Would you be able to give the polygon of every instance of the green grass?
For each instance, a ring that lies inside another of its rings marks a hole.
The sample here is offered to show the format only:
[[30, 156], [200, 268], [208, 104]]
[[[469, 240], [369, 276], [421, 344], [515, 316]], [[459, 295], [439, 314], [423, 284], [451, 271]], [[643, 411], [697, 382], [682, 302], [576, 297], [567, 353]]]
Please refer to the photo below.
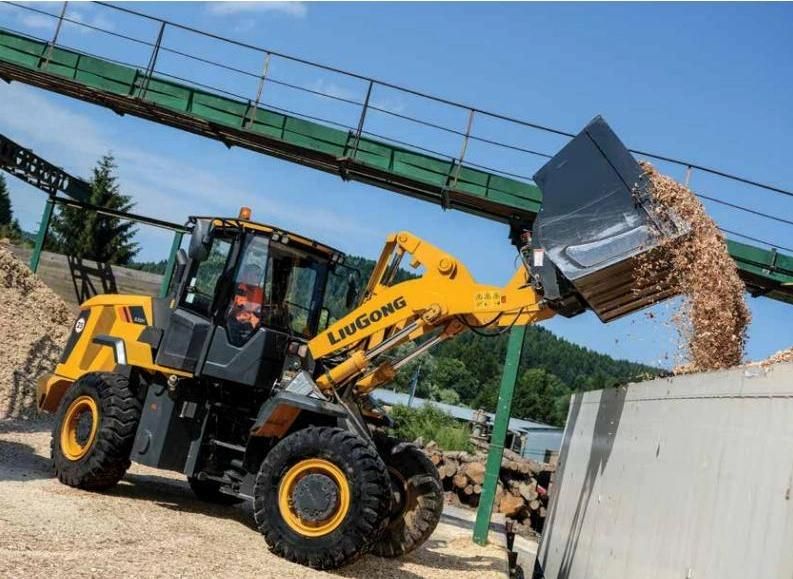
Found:
[[471, 451], [473, 447], [470, 442], [470, 432], [467, 426], [460, 423], [437, 407], [431, 404], [427, 404], [420, 408], [409, 408], [403, 405], [395, 405], [389, 413], [396, 423], [394, 430], [394, 435], [401, 439], [411, 441], [421, 437], [425, 443], [435, 441], [442, 450], [460, 450]]

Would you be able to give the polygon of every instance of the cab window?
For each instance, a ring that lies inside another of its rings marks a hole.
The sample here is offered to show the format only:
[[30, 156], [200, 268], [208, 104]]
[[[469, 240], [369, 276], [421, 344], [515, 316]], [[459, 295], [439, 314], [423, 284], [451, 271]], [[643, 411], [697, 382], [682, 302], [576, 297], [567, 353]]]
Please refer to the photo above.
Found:
[[265, 269], [267, 265], [269, 240], [264, 236], [247, 235], [241, 259], [235, 275], [232, 298], [226, 316], [226, 325], [229, 341], [233, 344], [239, 346], [246, 342], [262, 324], [263, 317], [267, 311], [264, 287], [265, 275]]
[[299, 250], [279, 244], [273, 244], [270, 249], [265, 282], [265, 297], [269, 308], [266, 314], [265, 324], [277, 328], [281, 328], [291, 333], [310, 338], [316, 331], [327, 273], [327, 263], [317, 259]]
[[209, 255], [206, 260], [200, 262], [194, 267], [185, 292], [180, 305], [186, 309], [205, 316], [210, 316], [218, 282], [224, 270], [232, 245], [231, 240], [217, 237], [213, 239]]

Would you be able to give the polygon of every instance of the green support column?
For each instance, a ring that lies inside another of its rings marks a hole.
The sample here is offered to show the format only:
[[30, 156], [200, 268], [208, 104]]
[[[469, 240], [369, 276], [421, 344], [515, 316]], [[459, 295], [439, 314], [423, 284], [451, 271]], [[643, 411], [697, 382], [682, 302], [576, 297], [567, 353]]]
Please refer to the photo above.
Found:
[[167, 296], [169, 288], [175, 267], [177, 253], [181, 245], [183, 236], [183, 232], [179, 231], [175, 231], [173, 240], [168, 260], [161, 285], [159, 297], [163, 298]]
[[481, 546], [487, 544], [489, 526], [497, 487], [510, 415], [514, 390], [526, 332], [526, 326], [514, 326], [510, 332], [502, 376], [496, 414], [487, 459], [485, 476], [474, 528], [474, 541]]
[[41, 254], [43, 249], [52, 215], [55, 202], [53, 197], [51, 195], [46, 201], [39, 228], [33, 252], [31, 256], [29, 265], [31, 270], [36, 273], [38, 268]]

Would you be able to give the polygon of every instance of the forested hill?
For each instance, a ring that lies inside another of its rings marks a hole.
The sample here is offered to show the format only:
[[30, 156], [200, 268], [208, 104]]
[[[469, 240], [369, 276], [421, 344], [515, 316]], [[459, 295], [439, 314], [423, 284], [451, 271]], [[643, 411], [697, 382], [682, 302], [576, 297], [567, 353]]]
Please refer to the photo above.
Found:
[[[565, 421], [570, 393], [598, 389], [659, 375], [659, 369], [623, 360], [618, 360], [577, 345], [555, 335], [547, 329], [536, 325], [528, 326], [513, 405], [513, 416], [561, 426]], [[431, 374], [429, 389], [451, 387], [463, 403], [494, 412], [507, 342], [507, 335], [484, 337], [468, 332], [455, 339], [440, 345], [433, 353], [437, 377], [442, 379], [451, 367], [459, 375], [456, 384], [433, 384]]]
[[[561, 426], [565, 421], [570, 393], [577, 391], [598, 389], [660, 374], [658, 369], [623, 360], [617, 360], [572, 343], [539, 326], [528, 326], [527, 333], [513, 406], [513, 416]], [[442, 344], [400, 370], [395, 385], [397, 390], [408, 391], [412, 380], [418, 371], [417, 396], [494, 411], [495, 407], [507, 341], [507, 334], [491, 337], [484, 337], [467, 331], [457, 338]], [[343, 303], [346, 286], [346, 276], [338, 275], [330, 281], [327, 301], [334, 312]], [[347, 264], [360, 270], [362, 285], [366, 282], [374, 266], [372, 260], [356, 257], [347, 257]], [[410, 276], [403, 273], [402, 279]]]
[[[660, 373], [658, 369], [624, 360], [618, 360], [575, 344], [557, 336], [543, 327], [535, 325], [528, 327], [521, 363], [522, 368], [542, 368], [569, 384], [576, 385], [585, 390], [598, 389], [624, 382], [643, 375]], [[483, 337], [469, 332], [456, 339], [440, 345], [436, 350], [438, 356], [472, 360], [476, 359], [478, 364], [491, 365], [489, 358], [494, 357], [499, 365], [506, 354], [507, 336]]]

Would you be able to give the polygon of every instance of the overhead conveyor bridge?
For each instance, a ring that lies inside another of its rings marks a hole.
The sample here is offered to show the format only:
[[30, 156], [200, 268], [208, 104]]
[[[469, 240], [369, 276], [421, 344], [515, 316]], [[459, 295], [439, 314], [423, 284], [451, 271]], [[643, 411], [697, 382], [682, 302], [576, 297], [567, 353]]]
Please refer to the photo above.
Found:
[[9, 81], [14, 80], [110, 108], [120, 114], [130, 114], [218, 140], [229, 146], [239, 146], [363, 182], [504, 222], [531, 221], [541, 205], [541, 193], [534, 185], [374, 140], [354, 131], [344, 131], [258, 106], [148, 74], [144, 71], [56, 47], [48, 52], [48, 45], [0, 29], [0, 76]]
[[[471, 127], [476, 110], [469, 108], [467, 129], [459, 131], [461, 146], [459, 155], [446, 157], [426, 153], [422, 147], [402, 146], [391, 140], [374, 138], [365, 129], [367, 114], [374, 109], [381, 111], [370, 99], [375, 81], [366, 79], [368, 86], [356, 127], [343, 130], [305, 115], [289, 114], [265, 105], [261, 99], [266, 70], [261, 74], [258, 91], [248, 99], [229, 96], [228, 91], [213, 90], [200, 83], [173, 80], [173, 75], [158, 74], [156, 65], [159, 51], [170, 50], [161, 45], [166, 23], [162, 23], [147, 68], [127, 66], [116, 61], [64, 47], [57, 43], [58, 29], [52, 42], [34, 38], [15, 30], [0, 26], [0, 77], [8, 82], [16, 81], [107, 107], [119, 114], [129, 114], [220, 141], [228, 146], [238, 146], [437, 204], [508, 224], [515, 229], [530, 226], [542, 204], [541, 191], [528, 180], [466, 161], [466, 149], [472, 140]], [[751, 293], [793, 303], [793, 258], [776, 251], [730, 241], [729, 248]]]

